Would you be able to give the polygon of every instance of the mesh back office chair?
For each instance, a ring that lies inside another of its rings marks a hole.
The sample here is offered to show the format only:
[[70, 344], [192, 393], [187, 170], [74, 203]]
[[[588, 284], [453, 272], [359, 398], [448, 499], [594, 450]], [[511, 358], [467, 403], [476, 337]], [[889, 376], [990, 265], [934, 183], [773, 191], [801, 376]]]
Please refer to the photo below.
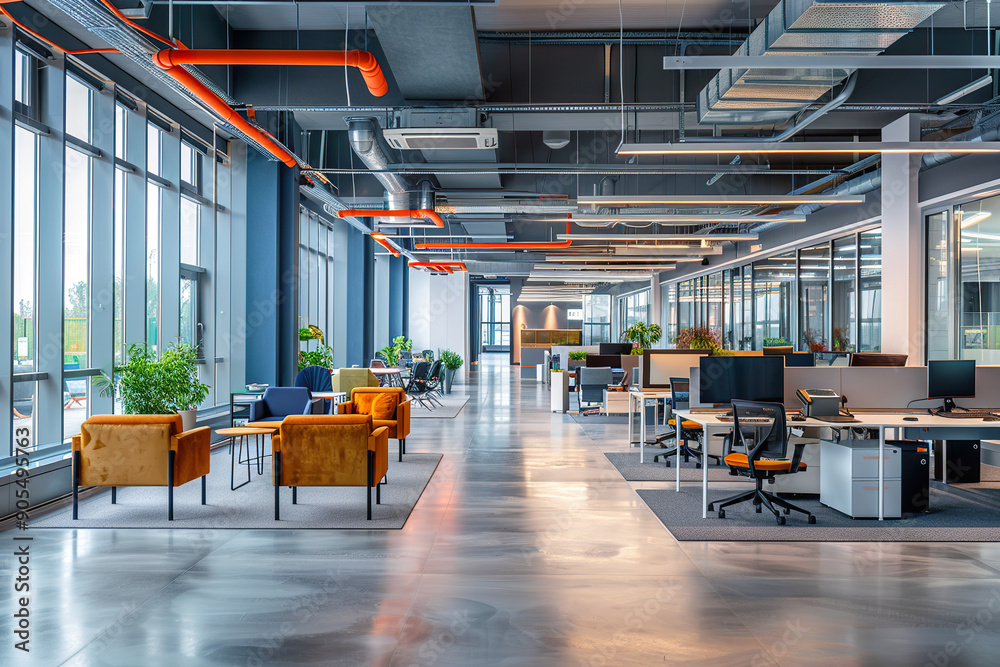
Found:
[[443, 407], [443, 404], [437, 399], [444, 396], [444, 385], [443, 378], [444, 372], [443, 363], [440, 359], [431, 363], [425, 379], [426, 385], [428, 390], [426, 396], [429, 400]]
[[369, 368], [386, 368], [387, 366], [386, 362], [380, 358], [376, 358], [371, 360]]
[[[694, 457], [696, 461], [696, 467], [700, 469], [705, 460], [704, 443], [701, 448], [690, 445], [692, 441], [699, 442], [703, 432], [701, 425], [695, 422], [682, 420], [679, 426], [676, 415], [668, 421], [668, 425], [673, 427], [677, 438], [675, 445], [668, 450], [654, 456], [654, 462], [658, 462], [660, 458], [664, 459], [667, 467], [671, 466], [669, 457], [680, 453], [684, 458], [684, 462], [688, 462], [690, 457]], [[671, 395], [670, 404], [672, 411], [688, 409], [690, 402], [690, 384], [688, 378], [669, 378]], [[715, 459], [717, 463], [721, 463], [721, 457], [709, 455], [710, 459]], [[662, 442], [671, 436], [657, 438], [657, 442]]]
[[[806, 510], [761, 489], [765, 480], [772, 483], [777, 475], [793, 474], [806, 469], [806, 464], [801, 462], [804, 444], [796, 443], [791, 459], [787, 458], [789, 438], [783, 405], [779, 403], [733, 400], [733, 446], [727, 449], [725, 463], [738, 475], [754, 478], [755, 489], [708, 504], [708, 511], [714, 511], [714, 505], [719, 504], [718, 516], [725, 519], [725, 507], [752, 500], [757, 513], [761, 513], [764, 506], [773, 513], [779, 525], [786, 524], [785, 516], [774, 506], [782, 507], [786, 516], [792, 510], [808, 515], [809, 524], [816, 524], [815, 516]], [[729, 450], [742, 448], [742, 452]]]
[[415, 364], [409, 381], [405, 389], [405, 393], [416, 401], [423, 407], [429, 410], [435, 409], [433, 403], [428, 405], [429, 400], [428, 394], [431, 389], [428, 383], [428, 376], [431, 364], [426, 361], [420, 361]]
[[[604, 400], [604, 392], [613, 382], [613, 375], [611, 367], [579, 367], [579, 393], [578, 398], [580, 406], [579, 414], [583, 415], [597, 412]], [[583, 408], [585, 403], [591, 407], [596, 403], [598, 407]]]

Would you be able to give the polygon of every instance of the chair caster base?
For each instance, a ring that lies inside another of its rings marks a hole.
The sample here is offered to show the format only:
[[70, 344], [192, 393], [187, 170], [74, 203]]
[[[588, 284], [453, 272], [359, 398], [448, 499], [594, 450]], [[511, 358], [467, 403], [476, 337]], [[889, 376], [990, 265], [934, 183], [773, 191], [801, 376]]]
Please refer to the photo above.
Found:
[[726, 513], [724, 509], [720, 509], [718, 512], [718, 518], [720, 519], [724, 519], [726, 515]]
[[711, 512], [714, 511], [714, 503], [709, 503], [707, 506], [707, 511]]
[[811, 524], [816, 524], [816, 517], [813, 515], [809, 515], [808, 519], [808, 523]]
[[780, 515], [777, 517], [777, 521], [778, 525], [786, 525], [786, 520], [784, 516]]

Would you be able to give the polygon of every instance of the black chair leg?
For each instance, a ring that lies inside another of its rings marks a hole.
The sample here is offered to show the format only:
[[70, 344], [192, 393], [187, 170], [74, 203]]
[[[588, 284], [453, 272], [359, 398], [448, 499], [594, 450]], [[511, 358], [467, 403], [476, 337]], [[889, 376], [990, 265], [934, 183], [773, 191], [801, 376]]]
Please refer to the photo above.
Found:
[[380, 496], [381, 483], [380, 483], [376, 485], [376, 504], [380, 504], [381, 503]]
[[402, 440], [402, 446], [403, 454], [407, 453], [406, 452], [405, 443], [406, 445], [406, 440], [404, 437]]
[[274, 520], [280, 520], [280, 516], [279, 503], [280, 497], [281, 461], [280, 452], [276, 452], [274, 455], [275, 475], [274, 484]]
[[171, 450], [168, 455], [168, 520], [171, 521], [174, 519], [173, 505], [174, 477], [174, 469], [176, 453], [175, 451]]
[[297, 504], [297, 487], [292, 487], [292, 503], [293, 505]]
[[116, 504], [117, 502], [117, 487], [113, 486], [111, 488], [111, 504]]
[[202, 494], [201, 502], [202, 506], [207, 504], [207, 475], [203, 475], [201, 479], [201, 496]]
[[372, 487], [374, 480], [374, 452], [368, 451], [367, 484], [367, 520], [371, 520], [372, 516]]
[[813, 517], [812, 513], [774, 494], [762, 491], [762, 495], [768, 498], [773, 504], [788, 510], [796, 511], [804, 514], [808, 517]]
[[73, 520], [78, 520], [78, 493], [81, 453], [80, 451], [74, 451], [72, 459], [73, 495], [73, 511], [72, 516]]
[[399, 440], [398, 443], [398, 449], [399, 447], [398, 456], [398, 462], [402, 462], [403, 458], [404, 448], [403, 444], [403, 440]]

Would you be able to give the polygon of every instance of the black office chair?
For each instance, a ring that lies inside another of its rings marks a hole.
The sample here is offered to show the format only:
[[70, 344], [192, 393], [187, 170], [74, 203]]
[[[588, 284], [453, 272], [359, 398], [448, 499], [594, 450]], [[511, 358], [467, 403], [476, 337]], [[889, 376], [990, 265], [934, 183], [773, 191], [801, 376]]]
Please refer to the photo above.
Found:
[[[657, 442], [661, 442], [677, 434], [679, 429], [680, 454], [684, 457], [684, 462], [688, 462], [691, 456], [696, 459], [696, 467], [701, 469], [705, 455], [703, 447], [693, 447], [689, 443], [693, 441], [699, 443], [704, 431], [699, 423], [683, 420], [678, 428], [677, 417], [675, 416], [668, 421], [668, 425], [674, 427], [674, 432], [657, 438]], [[672, 411], [687, 409], [690, 404], [690, 384], [688, 378], [670, 378], [671, 396], [670, 403]], [[654, 463], [663, 457], [667, 467], [671, 467], [669, 457], [676, 455], [679, 451], [676, 445], [668, 450], [654, 456]], [[710, 460], [714, 458], [717, 464], [721, 464], [721, 457], [709, 455]]]
[[443, 363], [440, 359], [430, 363], [430, 368], [426, 375], [425, 380], [427, 391], [425, 395], [427, 399], [443, 407], [443, 405], [438, 399], [439, 397], [443, 398], [444, 394], [444, 384], [443, 379], [444, 372]]
[[[738, 475], [755, 479], [755, 489], [709, 503], [707, 509], [712, 512], [717, 504], [719, 519], [725, 518], [725, 507], [752, 500], [758, 514], [765, 507], [774, 514], [779, 525], [786, 525], [785, 517], [775, 506], [782, 508], [787, 516], [793, 510], [807, 515], [809, 524], [816, 524], [815, 515], [761, 488], [765, 480], [772, 484], [776, 476], [790, 474], [806, 470], [806, 464], [801, 461], [805, 444], [796, 443], [791, 459], [787, 458], [789, 439], [783, 404], [777, 403], [733, 400], [733, 418], [734, 444], [728, 448], [723, 461]], [[729, 451], [733, 448], [742, 449], [742, 452]]]
[[[584, 415], [598, 412], [604, 400], [604, 392], [613, 381], [613, 373], [611, 367], [580, 367], [579, 372], [579, 385], [578, 396], [580, 407], [579, 414]], [[596, 403], [597, 407], [584, 408], [585, 403], [590, 406]]]
[[425, 361], [420, 361], [415, 364], [409, 381], [405, 389], [405, 393], [426, 409], [433, 410], [435, 405], [431, 402], [428, 406], [429, 400], [428, 394], [431, 390], [428, 381], [428, 376], [431, 364]]

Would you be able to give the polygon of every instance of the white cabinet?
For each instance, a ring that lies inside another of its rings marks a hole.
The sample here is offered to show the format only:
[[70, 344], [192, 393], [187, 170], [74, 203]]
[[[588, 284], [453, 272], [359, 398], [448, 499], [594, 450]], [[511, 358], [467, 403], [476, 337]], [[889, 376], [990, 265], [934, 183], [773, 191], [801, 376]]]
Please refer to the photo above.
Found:
[[[837, 443], [826, 441], [821, 442], [820, 499], [822, 503], [854, 518], [877, 518], [879, 493], [878, 478], [878, 442], [871, 440], [848, 440]], [[899, 447], [887, 444], [884, 449], [884, 503], [883, 512], [885, 518], [899, 518], [901, 514], [901, 451]]]

